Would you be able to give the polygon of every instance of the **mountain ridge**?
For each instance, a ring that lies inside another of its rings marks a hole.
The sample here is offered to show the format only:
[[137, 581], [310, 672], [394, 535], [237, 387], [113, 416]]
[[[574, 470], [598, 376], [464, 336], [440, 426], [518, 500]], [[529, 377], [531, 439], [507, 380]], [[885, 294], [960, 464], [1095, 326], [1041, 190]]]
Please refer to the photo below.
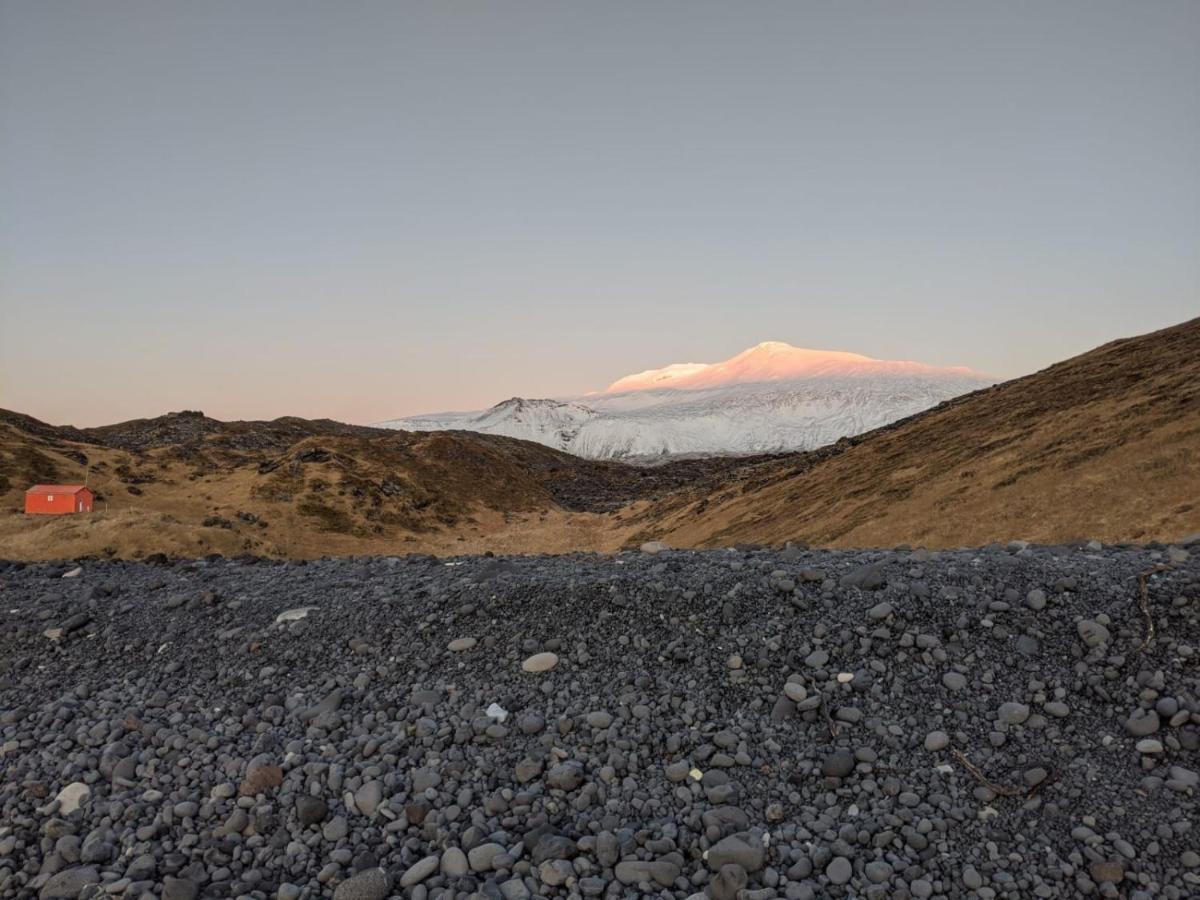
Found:
[[[952, 398], [926, 410], [810, 451], [745, 458], [712, 457], [645, 466], [587, 460], [526, 440], [460, 431], [406, 432], [284, 417], [267, 422], [222, 422], [192, 411], [89, 429], [63, 428], [0, 409], [0, 559], [53, 559], [93, 555], [137, 557], [156, 552], [190, 558], [213, 553], [305, 558], [328, 555], [611, 552], [654, 539], [680, 548], [799, 542], [835, 547], [974, 546], [1017, 538], [1044, 543], [1180, 541], [1200, 529], [1200, 318], [1149, 334], [1115, 341], [1027, 376]], [[21, 515], [22, 491], [32, 483], [85, 480], [102, 495], [95, 515], [45, 518]], [[512, 397], [510, 407], [529, 413], [547, 405]]]

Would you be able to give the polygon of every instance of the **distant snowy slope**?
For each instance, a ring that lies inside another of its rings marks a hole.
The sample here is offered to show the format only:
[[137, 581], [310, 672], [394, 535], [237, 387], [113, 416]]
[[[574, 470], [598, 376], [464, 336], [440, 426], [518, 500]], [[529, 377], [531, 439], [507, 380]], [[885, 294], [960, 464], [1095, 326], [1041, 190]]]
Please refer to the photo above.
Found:
[[496, 434], [536, 441], [552, 447], [566, 449], [576, 438], [582, 425], [598, 415], [596, 411], [578, 403], [544, 399], [511, 398], [481, 412], [445, 413], [419, 416], [380, 423], [380, 426], [413, 431], [461, 430]]
[[379, 423], [383, 426], [409, 430], [462, 429], [529, 439], [591, 459], [650, 459], [686, 455], [721, 455], [811, 449], [881, 426], [994, 382], [967, 369], [934, 367], [917, 363], [874, 360], [857, 354], [805, 350], [770, 341], [717, 364], [678, 364], [621, 378], [603, 392], [569, 400], [530, 400], [515, 398], [483, 411], [419, 416]]

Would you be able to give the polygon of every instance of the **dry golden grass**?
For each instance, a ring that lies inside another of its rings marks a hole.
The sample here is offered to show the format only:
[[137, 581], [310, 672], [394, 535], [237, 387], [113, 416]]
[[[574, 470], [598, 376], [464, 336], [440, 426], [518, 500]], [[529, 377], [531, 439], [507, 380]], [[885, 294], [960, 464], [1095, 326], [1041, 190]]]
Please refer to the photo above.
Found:
[[280, 517], [279, 537], [254, 535], [250, 529], [231, 530], [201, 527], [197, 520], [149, 510], [124, 509], [83, 516], [35, 517], [8, 515], [0, 520], [0, 557], [32, 561], [90, 557], [142, 558], [156, 552], [179, 557], [201, 557], [215, 552], [228, 557], [249, 552], [266, 557], [305, 559], [331, 556], [427, 553], [441, 556], [492, 552], [504, 554], [566, 553], [584, 550], [609, 553], [619, 549], [632, 533], [632, 527], [618, 528], [608, 515], [557, 510], [506, 517], [491, 511], [482, 511], [475, 522], [457, 532], [446, 529], [424, 534], [401, 534], [363, 538], [316, 531], [301, 517], [286, 514]]
[[[134, 452], [36, 434], [8, 423], [0, 427], [0, 554], [0, 558], [39, 560], [91, 556], [142, 557], [156, 552], [185, 557], [246, 554], [290, 558], [367, 554], [432, 553], [442, 555], [486, 552], [520, 553], [616, 550], [635, 528], [620, 515], [568, 511], [555, 501], [542, 478], [559, 477], [560, 454], [520, 442], [475, 442], [469, 434], [425, 434], [375, 438], [327, 436], [303, 438], [283, 452], [236, 456], [181, 451], [177, 445]], [[46, 517], [22, 515], [23, 488], [37, 481], [82, 482], [85, 477], [100, 496], [94, 514]]]

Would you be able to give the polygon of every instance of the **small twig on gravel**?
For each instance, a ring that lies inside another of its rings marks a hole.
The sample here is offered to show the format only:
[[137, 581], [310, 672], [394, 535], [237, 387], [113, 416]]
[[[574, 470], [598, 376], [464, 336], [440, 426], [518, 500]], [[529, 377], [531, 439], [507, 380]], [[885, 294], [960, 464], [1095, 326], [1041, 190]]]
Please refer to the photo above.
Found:
[[1174, 566], [1169, 564], [1157, 564], [1139, 573], [1140, 600], [1139, 605], [1146, 623], [1145, 635], [1136, 652], [1141, 653], [1147, 649], [1155, 634], [1155, 628], [1153, 618], [1149, 606], [1147, 578], [1151, 575], [1161, 571], [1173, 570]]
[[828, 702], [815, 679], [802, 672], [802, 676], [805, 682], [817, 695], [821, 696], [821, 701], [820, 708], [825, 718], [832, 738], [838, 738], [840, 730], [836, 721], [830, 713]]
[[998, 795], [1014, 797], [1019, 796], [1029, 796], [1037, 790], [1036, 786], [1029, 790], [1007, 786], [994, 784], [986, 778], [983, 774], [963, 753], [956, 749], [951, 749], [951, 753], [963, 765], [965, 769], [983, 785]]
[[821, 709], [824, 713], [830, 731], [831, 737], [836, 738], [840, 732], [838, 725], [829, 711], [828, 705], [822, 697]]

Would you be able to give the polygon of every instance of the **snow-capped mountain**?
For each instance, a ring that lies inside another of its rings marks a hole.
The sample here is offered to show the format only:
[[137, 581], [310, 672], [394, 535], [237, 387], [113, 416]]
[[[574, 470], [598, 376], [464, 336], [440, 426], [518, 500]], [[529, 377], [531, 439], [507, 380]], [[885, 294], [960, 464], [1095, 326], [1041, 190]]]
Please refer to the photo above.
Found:
[[797, 348], [781, 342], [764, 342], [720, 363], [683, 363], [625, 376], [601, 392], [563, 400], [513, 398], [481, 412], [424, 415], [382, 422], [380, 426], [409, 430], [469, 430], [529, 439], [588, 458], [603, 459], [650, 459], [688, 455], [722, 455], [812, 449], [892, 422], [964, 393], [992, 384], [993, 380], [965, 368], [942, 368], [914, 362], [876, 360], [858, 354]]
[[709, 388], [735, 384], [802, 380], [823, 377], [904, 376], [928, 376], [933, 378], [967, 376], [982, 377], [966, 368], [942, 368], [915, 362], [878, 360], [855, 353], [798, 348], [782, 342], [762, 342], [718, 364], [682, 363], [623, 377], [606, 388], [606, 394], [665, 388], [686, 389]]

